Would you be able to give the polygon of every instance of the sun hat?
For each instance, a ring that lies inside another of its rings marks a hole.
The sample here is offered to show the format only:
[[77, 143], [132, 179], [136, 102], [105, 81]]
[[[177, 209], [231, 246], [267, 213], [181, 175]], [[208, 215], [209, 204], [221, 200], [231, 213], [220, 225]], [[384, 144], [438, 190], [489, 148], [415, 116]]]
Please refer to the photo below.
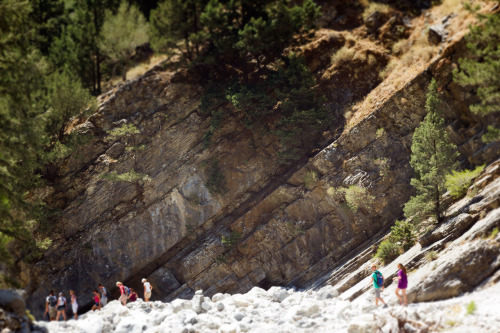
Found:
[[116, 281], [116, 285], [118, 285], [122, 283], [118, 281], [117, 283]]
[[143, 283], [147, 281], [144, 277], [141, 281], [141, 283]]

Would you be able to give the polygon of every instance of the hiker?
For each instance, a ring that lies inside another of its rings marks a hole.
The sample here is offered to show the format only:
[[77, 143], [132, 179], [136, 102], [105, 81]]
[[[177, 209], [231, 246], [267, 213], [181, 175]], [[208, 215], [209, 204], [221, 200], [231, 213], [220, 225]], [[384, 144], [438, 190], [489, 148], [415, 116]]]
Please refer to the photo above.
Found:
[[130, 301], [130, 302], [134, 302], [136, 301], [138, 296], [134, 289], [132, 288], [130, 288], [130, 296], [128, 297]]
[[126, 305], [128, 296], [129, 296], [125, 289], [126, 287], [121, 282], [117, 282], [116, 284], [119, 288], [120, 292], [120, 296], [119, 300], [124, 306]]
[[383, 276], [377, 269], [376, 265], [375, 264], [371, 266], [372, 273], [371, 278], [373, 283], [375, 295], [375, 302], [377, 307], [378, 305], [379, 300], [384, 304], [384, 308], [385, 308], [389, 307], [387, 305], [381, 297], [381, 288], [383, 291], [384, 287], [384, 280]]
[[46, 299], [46, 307], [44, 315], [44, 318], [48, 313], [49, 317], [50, 322], [51, 321], [55, 320], [56, 316], [56, 313], [57, 299], [55, 295], [53, 290], [49, 291], [49, 295]]
[[145, 302], [149, 302], [150, 296], [151, 298], [151, 293], [153, 288], [151, 284], [146, 280], [148, 279], [143, 278], [141, 282], [143, 283], [144, 287], [144, 296]]
[[95, 289], [94, 288], [93, 293], [94, 304], [91, 309], [93, 311], [97, 310], [96, 309], [100, 311], [101, 307], [101, 299], [99, 293], [97, 289]]
[[110, 295], [108, 293], [107, 289], [101, 284], [98, 285], [99, 292], [100, 290], [101, 307], [104, 307], [107, 303]]
[[79, 319], [77, 314], [78, 308], [77, 297], [74, 291], [75, 290], [70, 290], [71, 302], [72, 309], [74, 316], [75, 320]]
[[[395, 293], [399, 300], [399, 303], [405, 306], [407, 306], [407, 300], [406, 291], [408, 283], [407, 276], [407, 271], [404, 265], [400, 263], [397, 266], [399, 270], [398, 272], [398, 276], [394, 278], [395, 282], [397, 280], [398, 284]], [[399, 292], [400, 290], [402, 293], [402, 298]]]
[[63, 295], [63, 292], [61, 292], [60, 291], [59, 296], [57, 303], [57, 315], [55, 320], [57, 321], [59, 320], [59, 316], [62, 314], [64, 321], [67, 321], [66, 312], [67, 308], [67, 304], [66, 299]]

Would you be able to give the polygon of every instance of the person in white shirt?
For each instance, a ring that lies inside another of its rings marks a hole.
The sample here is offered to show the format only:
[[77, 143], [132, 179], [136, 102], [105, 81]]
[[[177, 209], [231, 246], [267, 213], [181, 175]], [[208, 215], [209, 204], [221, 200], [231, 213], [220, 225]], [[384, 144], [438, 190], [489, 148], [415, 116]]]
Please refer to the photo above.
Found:
[[77, 315], [78, 309], [77, 296], [73, 290], [70, 290], [71, 299], [71, 303], [72, 309], [74, 316], [75, 320], [79, 319], [78, 318], [78, 313]]
[[61, 314], [63, 317], [64, 321], [68, 321], [67, 320], [66, 314], [67, 306], [66, 298], [64, 297], [62, 292], [60, 292], [59, 295], [57, 303], [57, 315], [55, 320], [58, 321]]
[[144, 296], [145, 302], [149, 302], [149, 298], [150, 299], [153, 287], [152, 286], [147, 280], [148, 279], [143, 278], [141, 282], [143, 283], [144, 287]]

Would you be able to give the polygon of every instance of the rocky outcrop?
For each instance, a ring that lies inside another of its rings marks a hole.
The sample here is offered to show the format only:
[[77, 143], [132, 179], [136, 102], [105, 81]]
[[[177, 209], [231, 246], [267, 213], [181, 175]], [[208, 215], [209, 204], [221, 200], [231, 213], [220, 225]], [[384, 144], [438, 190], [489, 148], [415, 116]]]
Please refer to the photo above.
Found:
[[[236, 115], [229, 116], [213, 138], [211, 149], [204, 149], [203, 139], [211, 121], [199, 111], [202, 86], [172, 79], [174, 73], [153, 71], [103, 97], [99, 109], [78, 129], [91, 140], [57, 169], [58, 179], [53, 187], [46, 189], [49, 206], [62, 208], [62, 216], [53, 234], [53, 244], [44, 257], [31, 271], [29, 306], [38, 314], [49, 289], [75, 289], [82, 304], [90, 303], [90, 292], [99, 282], [110, 288], [118, 279], [139, 290], [141, 277], [149, 277], [155, 287], [153, 299], [191, 298], [197, 289], [203, 289], [208, 297], [219, 292], [243, 293], [255, 286], [287, 285], [304, 286], [331, 269], [388, 229], [402, 213], [402, 205], [412, 193], [409, 160], [412, 133], [423, 117], [426, 89], [431, 77], [435, 77], [442, 92], [443, 110], [449, 124], [447, 128], [454, 143], [459, 146], [463, 164], [475, 164], [496, 159], [498, 145], [484, 146], [480, 139], [485, 126], [468, 111], [468, 105], [475, 97], [452, 82], [451, 75], [464, 44], [456, 43], [447, 49], [425, 70], [385, 101], [380, 103], [358, 124], [342, 129], [343, 123], [333, 124], [330, 135], [339, 134], [337, 139], [291, 165], [283, 165], [278, 158], [279, 143], [271, 133], [256, 134], [241, 126]], [[376, 199], [353, 210], [339, 189], [357, 185]], [[352, 103], [352, 96], [361, 96], [372, 89], [364, 82], [358, 87], [342, 88], [350, 94], [345, 103]], [[339, 40], [326, 38], [317, 48], [335, 49]], [[329, 88], [333, 92], [345, 82], [335, 75]], [[319, 67], [324, 66], [324, 59], [307, 62]], [[344, 104], [330, 100], [336, 111]], [[329, 85], [327, 77], [320, 84]]]
[[25, 302], [22, 296], [18, 291], [6, 289], [0, 290], [0, 328], [1, 332], [17, 332], [22, 333], [37, 332], [42, 333], [47, 331], [46, 329], [33, 324], [27, 315]]

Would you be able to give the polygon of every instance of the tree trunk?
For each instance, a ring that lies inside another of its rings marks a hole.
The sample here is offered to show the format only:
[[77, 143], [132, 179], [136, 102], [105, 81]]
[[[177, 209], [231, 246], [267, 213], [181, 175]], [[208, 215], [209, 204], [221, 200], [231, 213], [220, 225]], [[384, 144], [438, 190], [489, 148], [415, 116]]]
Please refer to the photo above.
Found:
[[435, 188], [435, 214], [436, 218], [439, 223], [441, 222], [440, 205], [440, 198], [439, 187], [436, 183]]

